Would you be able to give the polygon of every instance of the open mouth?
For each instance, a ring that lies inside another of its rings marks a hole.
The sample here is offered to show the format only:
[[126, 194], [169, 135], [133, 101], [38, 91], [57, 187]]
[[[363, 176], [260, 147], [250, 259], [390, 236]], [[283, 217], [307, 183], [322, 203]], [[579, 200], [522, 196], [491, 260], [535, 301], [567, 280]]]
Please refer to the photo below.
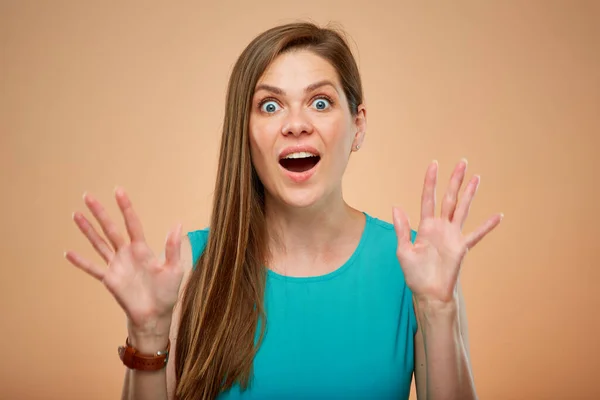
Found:
[[287, 155], [279, 160], [280, 165], [285, 169], [291, 172], [298, 173], [304, 172], [310, 170], [316, 166], [320, 160], [320, 156], [318, 155], [307, 152], [296, 152]]

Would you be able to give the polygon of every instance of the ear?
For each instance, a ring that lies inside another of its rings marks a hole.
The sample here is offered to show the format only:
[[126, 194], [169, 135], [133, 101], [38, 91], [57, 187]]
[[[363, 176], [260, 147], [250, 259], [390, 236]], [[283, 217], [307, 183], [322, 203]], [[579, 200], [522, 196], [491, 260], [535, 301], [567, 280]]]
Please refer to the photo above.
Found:
[[358, 106], [357, 114], [354, 118], [354, 124], [356, 131], [352, 145], [352, 151], [357, 151], [361, 147], [364, 140], [364, 137], [366, 133], [367, 126], [366, 113], [367, 113], [365, 104], [362, 104]]

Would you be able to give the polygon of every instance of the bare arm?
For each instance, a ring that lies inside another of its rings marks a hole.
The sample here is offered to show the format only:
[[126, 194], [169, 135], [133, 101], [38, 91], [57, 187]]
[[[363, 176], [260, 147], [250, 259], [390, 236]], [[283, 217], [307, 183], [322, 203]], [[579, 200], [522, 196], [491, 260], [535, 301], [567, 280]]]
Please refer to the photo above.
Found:
[[[182, 227], [180, 223], [168, 233], [162, 256], [156, 256], [146, 241], [143, 227], [129, 197], [122, 188], [115, 188], [114, 195], [125, 223], [127, 234], [125, 236], [101, 203], [93, 196], [87, 193], [83, 197], [84, 202], [100, 226], [103, 235], [98, 231], [87, 217], [82, 212], [73, 212], [73, 220], [107, 266], [100, 265], [73, 251], [68, 251], [63, 254], [69, 262], [101, 283], [115, 299], [127, 316], [127, 328], [129, 343], [141, 353], [150, 354], [165, 350], [170, 338], [172, 342], [170, 359], [175, 352], [175, 344], [180, 316], [179, 305], [183, 288], [187, 285], [192, 267], [192, 252], [188, 237], [182, 234]], [[173, 361], [169, 361], [164, 369], [155, 372], [141, 371], [126, 371], [121, 398], [127, 400], [169, 399], [174, 391]]]
[[477, 174], [470, 179], [459, 201], [460, 188], [464, 181], [467, 162], [463, 159], [457, 164], [451, 177], [449, 186], [442, 201], [440, 217], [435, 216], [436, 204], [437, 161], [432, 162], [427, 169], [421, 200], [421, 218], [416, 238], [411, 242], [410, 227], [407, 214], [399, 208], [393, 208], [394, 224], [398, 239], [397, 256], [404, 273], [406, 282], [412, 292], [418, 327], [415, 339], [415, 375], [418, 400], [433, 399], [469, 400], [477, 398], [469, 358], [466, 314], [459, 276], [465, 255], [471, 249], [499, 224], [502, 219], [502, 213], [492, 216], [471, 233], [464, 235], [462, 231], [472, 201], [480, 181]]
[[[178, 331], [181, 312], [180, 305], [180, 301], [176, 303], [173, 313], [169, 336], [170, 342], [170, 348], [169, 361], [164, 369], [157, 371], [139, 371], [126, 369], [122, 394], [122, 400], [136, 400], [140, 399], [147, 400], [170, 400], [174, 399], [176, 379], [175, 378], [175, 358], [177, 331]], [[180, 299], [189, 278], [192, 267], [192, 249], [187, 235], [183, 235], [181, 242], [181, 262], [185, 272], [180, 289]], [[157, 339], [130, 344], [141, 351], [152, 353], [165, 348], [167, 343], [167, 338], [155, 338]], [[161, 257], [164, 259], [164, 253]]]
[[415, 376], [417, 396], [419, 400], [451, 398], [470, 399], [477, 399], [470, 364], [467, 321], [464, 300], [459, 280], [457, 284], [458, 296], [458, 303], [456, 307], [450, 307], [444, 310], [431, 309], [426, 306], [416, 305], [416, 310], [419, 327], [415, 337]]

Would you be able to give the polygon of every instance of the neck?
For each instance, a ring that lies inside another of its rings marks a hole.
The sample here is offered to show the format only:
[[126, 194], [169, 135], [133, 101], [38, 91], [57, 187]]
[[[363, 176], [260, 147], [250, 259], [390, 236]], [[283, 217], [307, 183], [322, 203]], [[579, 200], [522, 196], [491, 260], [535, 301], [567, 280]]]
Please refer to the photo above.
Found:
[[272, 199], [267, 198], [265, 210], [267, 227], [269, 234], [269, 247], [272, 262], [276, 265], [288, 259], [312, 263], [318, 260], [327, 259], [339, 249], [351, 242], [350, 246], [362, 232], [364, 225], [364, 214], [348, 205], [340, 194], [333, 199], [328, 199], [321, 204], [305, 208], [295, 208], [279, 203]]

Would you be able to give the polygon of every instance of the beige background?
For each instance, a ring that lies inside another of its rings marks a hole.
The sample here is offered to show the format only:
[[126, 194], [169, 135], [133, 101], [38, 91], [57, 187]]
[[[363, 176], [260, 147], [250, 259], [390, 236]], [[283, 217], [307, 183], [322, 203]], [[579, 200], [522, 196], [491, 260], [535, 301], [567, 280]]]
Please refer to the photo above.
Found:
[[416, 222], [421, 185], [427, 162], [438, 158], [443, 185], [456, 161], [464, 156], [470, 160], [469, 172], [482, 174], [482, 182], [467, 228], [472, 228], [493, 212], [505, 212], [505, 222], [467, 257], [463, 277], [469, 316], [472, 360], [481, 399], [600, 399], [600, 330], [598, 185], [600, 132], [600, 3], [596, 1], [401, 2], [353, 1], [178, 2], [32, 1], [3, 0], [0, 4], [1, 73], [0, 100], [1, 265], [0, 285], [2, 361], [0, 365], [0, 399], [115, 399], [119, 395], [123, 370], [115, 349], [125, 338], [124, 316], [103, 286], [62, 260], [63, 250], [74, 249], [92, 257], [93, 253], [70, 219], [73, 210], [84, 210], [81, 196], [86, 189], [100, 197], [117, 217], [112, 191], [116, 183], [128, 189], [143, 220], [151, 243], [159, 252], [168, 229], [181, 220], [186, 231], [203, 227], [208, 222], [227, 79], [234, 60], [252, 36], [273, 25], [298, 19], [340, 23], [351, 35], [365, 83], [369, 125], [365, 146], [352, 159], [344, 182], [348, 202], [376, 216], [390, 221], [392, 204], [401, 204]]

